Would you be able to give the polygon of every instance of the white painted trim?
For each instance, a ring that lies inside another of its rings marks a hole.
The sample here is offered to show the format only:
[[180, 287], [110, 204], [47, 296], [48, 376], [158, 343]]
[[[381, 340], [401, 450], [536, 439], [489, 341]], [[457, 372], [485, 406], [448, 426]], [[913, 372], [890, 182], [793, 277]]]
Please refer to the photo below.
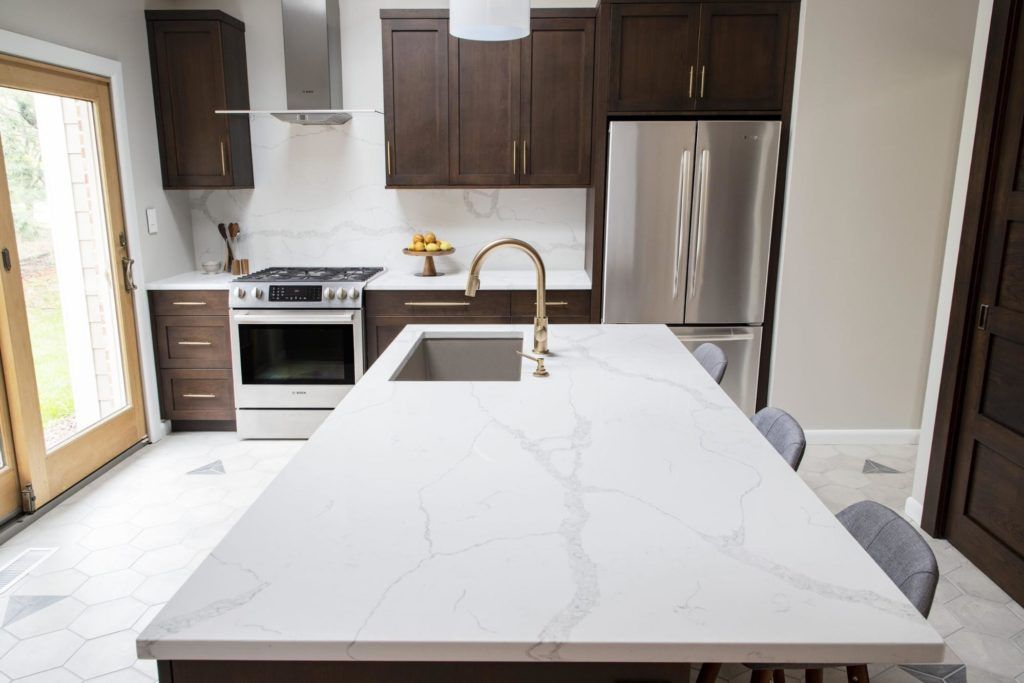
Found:
[[[16, 33], [0, 29], [0, 52], [41, 62], [102, 76], [110, 80], [112, 104], [126, 233], [129, 245], [137, 256], [141, 251], [143, 217], [136, 206], [129, 139], [129, 133], [122, 67], [120, 62]], [[158, 441], [166, 432], [160, 421], [157, 379], [149, 311], [145, 274], [141, 260], [137, 260], [134, 271], [135, 280], [139, 287], [134, 299], [147, 427], [150, 441]]]
[[916, 429], [856, 429], [854, 430], [806, 430], [805, 434], [808, 444], [827, 445], [917, 445], [920, 431]]
[[905, 502], [904, 512], [907, 516], [919, 526], [920, 526], [923, 515], [923, 508], [922, 504], [912, 497], [908, 497]]

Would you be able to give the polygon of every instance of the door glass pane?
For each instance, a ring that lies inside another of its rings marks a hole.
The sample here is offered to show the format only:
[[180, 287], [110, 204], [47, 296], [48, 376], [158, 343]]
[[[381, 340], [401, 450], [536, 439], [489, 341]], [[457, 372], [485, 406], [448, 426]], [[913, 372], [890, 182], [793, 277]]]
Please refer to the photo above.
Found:
[[354, 358], [353, 327], [349, 325], [263, 324], [239, 324], [238, 329], [241, 372], [243, 384], [354, 384]]
[[0, 133], [13, 212], [19, 262], [27, 309], [33, 360], [47, 451], [128, 406], [114, 288], [118, 285], [112, 265], [92, 102], [0, 87]]

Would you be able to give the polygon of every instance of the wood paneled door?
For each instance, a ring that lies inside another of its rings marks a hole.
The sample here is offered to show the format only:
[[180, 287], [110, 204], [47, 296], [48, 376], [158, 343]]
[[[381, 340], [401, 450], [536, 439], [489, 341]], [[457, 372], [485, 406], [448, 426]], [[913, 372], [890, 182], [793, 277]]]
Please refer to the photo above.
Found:
[[1024, 601], [1024, 442], [1024, 151], [1024, 2], [996, 1], [973, 166], [966, 218], [937, 421], [935, 448], [930, 468], [924, 525], [929, 531], [945, 532], [951, 543], [1018, 601]]
[[382, 20], [385, 106], [385, 161], [387, 184], [399, 186], [426, 186], [445, 185], [449, 183], [448, 24], [446, 19], [427, 18], [423, 19], [386, 19]]
[[[0, 55], [0, 142], [4, 152], [0, 170], [0, 342], [6, 403], [10, 418], [10, 441], [4, 432], [4, 472], [13, 460], [22, 487], [31, 486], [37, 506], [47, 502], [146, 437], [129, 256], [125, 234], [109, 82], [103, 78]], [[5, 475], [0, 472], [0, 488], [6, 491]]]

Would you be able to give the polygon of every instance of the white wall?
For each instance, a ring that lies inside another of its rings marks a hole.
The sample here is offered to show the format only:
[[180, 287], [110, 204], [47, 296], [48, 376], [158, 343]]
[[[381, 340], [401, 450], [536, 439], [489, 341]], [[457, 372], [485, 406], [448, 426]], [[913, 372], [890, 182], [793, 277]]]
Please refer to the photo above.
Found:
[[[131, 245], [134, 257], [143, 263], [146, 279], [153, 280], [190, 269], [193, 262], [190, 215], [187, 192], [165, 192], [162, 187], [144, 11], [146, 0], [89, 0], [85, 2], [69, 2], [65, 0], [4, 0], [0, 17], [0, 28], [115, 60], [122, 63], [134, 181], [136, 215], [126, 216], [126, 220], [140, 226], [141, 243]], [[145, 210], [148, 206], [156, 208], [160, 230], [157, 235], [147, 235], [145, 228]]]
[[925, 493], [936, 415], [938, 396], [948, 329], [953, 290], [963, 224], [983, 76], [993, 5], [993, 0], [980, 0], [966, 97], [954, 186], [933, 335], [919, 446], [911, 498], [907, 501], [907, 512], [919, 523]]
[[[242, 229], [240, 255], [251, 259], [254, 269], [274, 265], [381, 265], [416, 273], [422, 261], [400, 254], [415, 231], [432, 230], [457, 246], [457, 253], [438, 262], [442, 270], [466, 265], [479, 246], [498, 237], [517, 236], [539, 246], [549, 269], [583, 269], [585, 242], [585, 189], [445, 190], [384, 190], [384, 119], [381, 115], [359, 115], [346, 126], [310, 127], [288, 125], [266, 116], [252, 119], [255, 190], [192, 192], [194, 242], [197, 261], [222, 259], [225, 253], [215, 225], [219, 222], [239, 222]], [[347, 108], [383, 108], [383, 89], [380, 8], [446, 8], [447, 2], [434, 0], [341, 0], [344, 97]], [[219, 8], [245, 22], [251, 106], [255, 109], [284, 108], [286, 101], [280, 0], [165, 0], [161, 6]], [[490, 268], [532, 269], [528, 260], [516, 253], [497, 253], [489, 263]], [[593, 6], [593, 0], [550, 0], [533, 6]]]
[[771, 402], [792, 412], [809, 429], [854, 430], [918, 429], [920, 420], [964, 100], [978, 0], [804, 0], [799, 69], [781, 272]]

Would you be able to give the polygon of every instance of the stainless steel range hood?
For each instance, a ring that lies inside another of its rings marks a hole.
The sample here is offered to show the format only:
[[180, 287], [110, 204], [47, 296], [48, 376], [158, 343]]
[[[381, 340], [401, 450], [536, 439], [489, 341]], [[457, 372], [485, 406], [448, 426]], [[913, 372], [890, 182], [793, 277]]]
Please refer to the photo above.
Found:
[[287, 110], [218, 110], [222, 114], [235, 114], [270, 115], [284, 122], [307, 125], [337, 125], [347, 123], [355, 113], [382, 113], [374, 109], [345, 109], [343, 103], [339, 0], [281, 0], [285, 62]]

